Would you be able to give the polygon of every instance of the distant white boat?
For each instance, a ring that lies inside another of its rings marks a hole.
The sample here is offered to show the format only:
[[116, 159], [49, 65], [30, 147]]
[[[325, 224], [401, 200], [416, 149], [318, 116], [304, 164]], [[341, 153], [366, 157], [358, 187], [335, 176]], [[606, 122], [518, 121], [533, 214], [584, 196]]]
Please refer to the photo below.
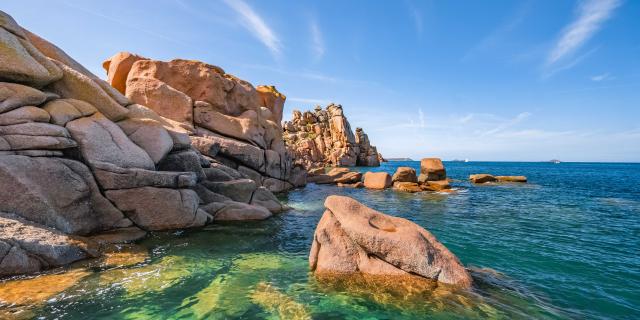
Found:
[[556, 159], [555, 159], [548, 161], [555, 164], [557, 164], [561, 163], [561, 161]]
[[463, 161], [465, 162], [469, 162], [469, 159], [467, 158]]

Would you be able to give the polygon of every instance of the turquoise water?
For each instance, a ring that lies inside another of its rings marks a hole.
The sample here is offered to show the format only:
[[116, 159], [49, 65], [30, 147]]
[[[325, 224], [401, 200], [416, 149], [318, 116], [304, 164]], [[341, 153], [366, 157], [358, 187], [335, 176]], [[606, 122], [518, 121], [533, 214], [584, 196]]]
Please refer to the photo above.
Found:
[[[483, 319], [639, 319], [640, 313], [640, 164], [451, 162], [445, 164], [457, 192], [452, 194], [423, 193], [417, 194], [400, 193], [392, 190], [378, 191], [311, 185], [281, 197], [294, 209], [266, 221], [208, 226], [201, 230], [153, 234], [139, 245], [150, 253], [144, 261], [125, 267], [88, 266], [80, 281], [42, 303], [20, 307], [43, 319], [293, 319], [454, 319], [458, 318]], [[397, 288], [388, 289], [365, 282], [323, 281], [308, 273], [307, 258], [314, 229], [323, 211], [323, 199], [330, 194], [348, 195], [380, 211], [412, 220], [432, 232], [473, 271], [475, 287], [467, 292], [434, 290], [426, 293], [408, 294]], [[527, 175], [529, 184], [470, 185], [465, 179], [472, 173], [492, 173], [498, 175]], [[391, 162], [370, 170], [393, 172], [398, 165], [419, 168], [419, 162]]]

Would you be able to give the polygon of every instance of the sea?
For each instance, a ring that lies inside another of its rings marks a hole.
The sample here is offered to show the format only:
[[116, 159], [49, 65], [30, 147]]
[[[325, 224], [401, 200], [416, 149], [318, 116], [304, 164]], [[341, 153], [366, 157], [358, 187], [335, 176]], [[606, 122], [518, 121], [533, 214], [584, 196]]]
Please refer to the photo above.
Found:
[[[215, 224], [198, 230], [184, 230], [152, 234], [135, 246], [123, 246], [123, 263], [77, 265], [71, 275], [80, 279], [55, 278], [46, 280], [46, 276], [22, 281], [38, 295], [38, 281], [66, 281], [62, 291], [42, 295], [46, 300], [16, 298], [14, 304], [1, 306], [4, 314], [41, 319], [442, 319], [640, 319], [640, 163], [470, 162], [444, 162], [454, 193], [404, 193], [390, 189], [381, 191], [312, 184], [279, 196], [292, 209], [265, 221]], [[405, 283], [388, 284], [364, 279], [322, 279], [309, 272], [308, 254], [316, 225], [324, 211], [323, 200], [333, 194], [350, 196], [378, 211], [413, 221], [434, 234], [471, 272], [475, 284], [470, 290], [449, 289], [436, 285], [426, 288]], [[472, 185], [467, 176], [476, 173], [528, 176], [528, 183]], [[417, 161], [386, 162], [375, 168], [354, 168], [360, 171], [385, 171], [391, 174], [401, 165], [420, 169]], [[29, 291], [17, 285], [12, 287], [19, 295]]]

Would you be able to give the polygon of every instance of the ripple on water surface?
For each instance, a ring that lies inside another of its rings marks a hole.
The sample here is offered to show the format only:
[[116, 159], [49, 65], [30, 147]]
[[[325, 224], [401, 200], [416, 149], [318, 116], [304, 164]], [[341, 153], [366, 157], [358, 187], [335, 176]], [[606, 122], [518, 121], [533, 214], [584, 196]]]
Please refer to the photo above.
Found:
[[[212, 225], [200, 230], [153, 234], [137, 246], [127, 247], [98, 262], [75, 265], [70, 272], [53, 271], [48, 275], [0, 283], [0, 318], [85, 319], [230, 319], [236, 318], [303, 319], [479, 319], [640, 318], [640, 264], [640, 164], [612, 164], [480, 163], [445, 163], [456, 190], [452, 193], [400, 193], [392, 190], [378, 191], [312, 185], [280, 197], [293, 209], [266, 221]], [[475, 281], [473, 290], [460, 292], [430, 283], [400, 282], [385, 287], [385, 280], [372, 277], [317, 277], [308, 272], [307, 257], [315, 226], [324, 210], [323, 201], [331, 193], [350, 196], [380, 211], [412, 220], [429, 230], [470, 268]], [[525, 185], [509, 184], [475, 186], [467, 182], [468, 175], [483, 172], [504, 175], [527, 175], [530, 183]], [[420, 167], [418, 162], [393, 162], [374, 169], [393, 173], [398, 166]]]

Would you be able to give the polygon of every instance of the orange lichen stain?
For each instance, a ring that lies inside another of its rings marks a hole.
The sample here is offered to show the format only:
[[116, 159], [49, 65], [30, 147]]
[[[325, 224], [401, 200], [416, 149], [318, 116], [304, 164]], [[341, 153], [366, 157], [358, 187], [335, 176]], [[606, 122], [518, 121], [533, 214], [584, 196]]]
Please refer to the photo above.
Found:
[[36, 305], [41, 304], [78, 283], [81, 279], [90, 274], [89, 271], [82, 269], [76, 269], [62, 273], [41, 275], [34, 278], [24, 279], [10, 280], [0, 283], [0, 305], [4, 306], [27, 305]]

